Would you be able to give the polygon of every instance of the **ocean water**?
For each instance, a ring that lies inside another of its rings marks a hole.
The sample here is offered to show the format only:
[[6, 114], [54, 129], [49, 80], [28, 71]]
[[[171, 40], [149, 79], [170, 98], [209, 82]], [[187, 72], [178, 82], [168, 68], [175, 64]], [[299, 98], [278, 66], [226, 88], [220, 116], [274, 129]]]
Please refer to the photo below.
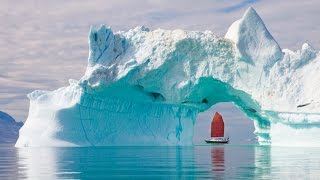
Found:
[[320, 179], [320, 148], [299, 148], [273, 147], [254, 145], [200, 145], [192, 147], [102, 147], [80, 148], [15, 148], [11, 145], [2, 144], [0, 147], [0, 180], [11, 179], [202, 179], [280, 179]]

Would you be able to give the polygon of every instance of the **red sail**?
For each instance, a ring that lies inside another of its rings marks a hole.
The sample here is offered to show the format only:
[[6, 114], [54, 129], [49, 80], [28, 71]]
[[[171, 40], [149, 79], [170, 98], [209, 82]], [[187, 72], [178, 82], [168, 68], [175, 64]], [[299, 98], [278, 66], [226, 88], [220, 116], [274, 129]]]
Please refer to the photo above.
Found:
[[224, 122], [222, 116], [217, 112], [216, 112], [213, 119], [211, 123], [211, 137], [223, 137], [224, 135]]

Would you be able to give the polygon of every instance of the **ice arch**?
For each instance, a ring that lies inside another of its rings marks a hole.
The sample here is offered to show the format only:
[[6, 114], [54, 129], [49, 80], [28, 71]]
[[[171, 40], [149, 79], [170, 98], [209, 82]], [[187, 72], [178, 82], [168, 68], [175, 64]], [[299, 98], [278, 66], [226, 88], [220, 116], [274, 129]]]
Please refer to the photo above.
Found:
[[89, 37], [89, 44], [90, 48], [88, 65], [85, 75], [78, 81], [70, 79], [70, 85], [51, 92], [43, 91], [36, 91], [28, 95], [30, 102], [29, 116], [20, 133], [16, 146], [94, 146], [117, 145], [192, 145], [193, 126], [198, 112], [202, 111], [219, 102], [232, 102], [255, 122], [255, 131], [261, 144], [285, 144], [292, 145], [297, 142], [303, 145], [320, 145], [319, 125], [320, 95], [319, 89], [320, 75], [316, 71], [320, 68], [319, 53], [307, 44], [303, 45], [302, 49], [296, 52], [281, 49], [266, 28], [264, 24], [253, 8], [249, 8], [241, 19], [232, 24], [224, 38], [215, 36], [211, 31], [155, 30], [151, 31], [144, 27], [138, 27], [127, 32], [114, 33], [110, 28], [103, 26], [91, 29]]

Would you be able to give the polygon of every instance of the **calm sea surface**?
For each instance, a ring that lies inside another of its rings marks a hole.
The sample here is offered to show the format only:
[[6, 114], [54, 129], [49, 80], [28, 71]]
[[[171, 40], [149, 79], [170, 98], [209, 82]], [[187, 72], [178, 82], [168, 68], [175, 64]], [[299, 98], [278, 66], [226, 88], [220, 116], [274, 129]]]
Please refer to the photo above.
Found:
[[11, 145], [6, 145], [2, 144], [0, 147], [0, 179], [102, 179], [199, 179], [203, 178], [216, 179], [320, 179], [320, 148], [295, 148], [273, 147], [254, 145], [208, 145], [189, 147], [114, 147], [72, 148], [15, 148]]

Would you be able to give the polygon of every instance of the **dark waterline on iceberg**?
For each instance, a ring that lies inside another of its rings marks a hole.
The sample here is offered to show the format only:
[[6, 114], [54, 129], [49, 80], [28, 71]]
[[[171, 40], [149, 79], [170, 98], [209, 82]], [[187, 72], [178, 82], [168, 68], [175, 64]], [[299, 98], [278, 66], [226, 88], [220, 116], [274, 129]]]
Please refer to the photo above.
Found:
[[87, 148], [14, 148], [13, 145], [3, 144], [0, 147], [0, 179], [92, 179], [121, 178], [130, 179], [134, 178], [139, 179], [179, 179], [183, 178], [194, 179], [202, 178], [219, 179], [286, 179], [295, 178], [312, 179], [317, 178], [320, 171], [320, 148], [296, 148], [274, 147], [254, 145], [206, 145], [190, 147], [103, 147], [99, 148], [95, 147]]

